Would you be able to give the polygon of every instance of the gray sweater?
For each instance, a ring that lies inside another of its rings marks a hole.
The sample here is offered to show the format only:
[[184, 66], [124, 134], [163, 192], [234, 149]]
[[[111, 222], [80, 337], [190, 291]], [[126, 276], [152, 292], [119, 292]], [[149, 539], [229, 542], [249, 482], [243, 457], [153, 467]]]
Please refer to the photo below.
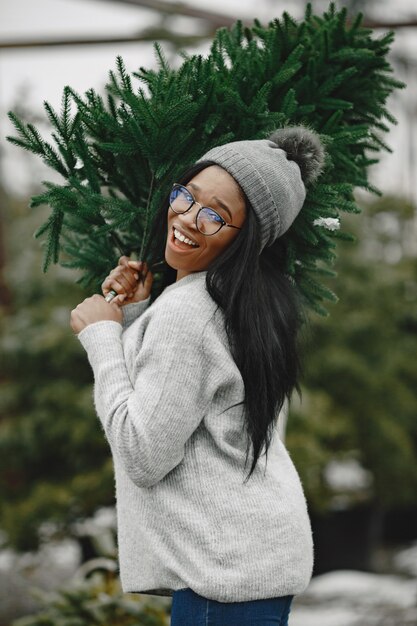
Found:
[[246, 436], [243, 429], [242, 404], [244, 397], [243, 379], [230, 353], [222, 313], [205, 288], [206, 270], [185, 276], [167, 287], [150, 306], [150, 299], [123, 307], [123, 324], [105, 319], [88, 325], [77, 336], [87, 353], [94, 375], [94, 404], [112, 453], [115, 475], [119, 567], [122, 591], [171, 596], [174, 590], [189, 587], [204, 597], [222, 602], [236, 602], [299, 594], [306, 589], [311, 579], [314, 559], [312, 533], [305, 496], [298, 473], [276, 428], [270, 449], [265, 476], [265, 454], [261, 456], [249, 482], [242, 484], [250, 468], [251, 454], [245, 468]]

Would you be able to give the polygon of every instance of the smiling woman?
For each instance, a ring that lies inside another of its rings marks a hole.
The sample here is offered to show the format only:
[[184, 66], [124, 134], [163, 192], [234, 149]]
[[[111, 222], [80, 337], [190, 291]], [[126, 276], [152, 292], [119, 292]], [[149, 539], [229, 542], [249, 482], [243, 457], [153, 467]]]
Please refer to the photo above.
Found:
[[[318, 136], [303, 127], [279, 130], [268, 139], [237, 142], [213, 149], [177, 179], [155, 217], [149, 238], [151, 249], [144, 252], [150, 266], [165, 260], [161, 285], [144, 300], [123, 306], [122, 326], [112, 318], [88, 325], [77, 335], [87, 351], [95, 376], [95, 404], [115, 460], [120, 572], [124, 592], [173, 595], [171, 626], [195, 626], [208, 616], [216, 626], [242, 626], [256, 622], [260, 626], [286, 626], [293, 596], [304, 591], [312, 577], [313, 559], [312, 533], [305, 497], [298, 473], [280, 437], [276, 422], [284, 403], [298, 387], [299, 365], [297, 334], [303, 316], [297, 293], [285, 272], [286, 250], [280, 238], [303, 207], [306, 185], [320, 174], [324, 155]], [[253, 454], [249, 474], [244, 477], [251, 446]]]
[[[165, 254], [166, 262], [173, 268], [177, 269], [177, 281], [192, 272], [206, 270], [215, 258], [237, 237], [246, 217], [246, 202], [243, 194], [238, 184], [230, 174], [218, 165], [211, 165], [201, 170], [187, 182], [179, 196], [175, 189], [170, 195], [168, 215], [168, 233]], [[194, 246], [190, 250], [190, 244], [184, 243], [175, 235], [175, 230], [193, 242]], [[189, 192], [188, 199], [186, 193], [190, 188], [194, 191], [194, 196]], [[229, 224], [218, 214], [216, 210], [227, 218]], [[216, 197], [221, 193], [223, 200]], [[226, 228], [230, 225], [235, 228]]]

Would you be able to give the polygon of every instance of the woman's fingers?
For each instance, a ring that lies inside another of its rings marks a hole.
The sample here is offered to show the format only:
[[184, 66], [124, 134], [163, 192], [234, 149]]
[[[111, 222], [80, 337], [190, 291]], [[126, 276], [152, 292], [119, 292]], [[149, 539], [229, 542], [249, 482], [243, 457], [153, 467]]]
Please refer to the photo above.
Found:
[[[102, 283], [102, 292], [105, 297], [110, 290], [114, 290], [118, 295], [117, 303], [126, 304], [130, 301], [138, 301], [146, 298], [150, 293], [153, 281], [153, 274], [148, 270], [148, 266], [146, 262], [138, 261], [132, 261], [126, 256], [121, 256], [116, 267], [110, 273]], [[122, 294], [125, 298], [119, 298]]]
[[111, 290], [115, 291], [118, 294], [125, 293], [126, 295], [126, 289], [124, 285], [123, 285], [118, 281], [117, 281], [113, 278], [108, 278], [103, 282], [102, 287], [103, 295], [107, 295], [107, 293]]
[[127, 267], [132, 271], [139, 275], [145, 271], [146, 263], [145, 263], [141, 261], [128, 261]]
[[130, 293], [136, 289], [137, 281], [133, 273], [128, 270], [122, 270], [122, 269], [114, 274], [114, 278], [120, 283], [124, 286], [126, 293]]
[[135, 288], [139, 275], [138, 271], [136, 271], [136, 268], [130, 267], [131, 260], [126, 256], [121, 256], [119, 259], [118, 266], [113, 270], [118, 275], [125, 277], [130, 283], [131, 287]]
[[137, 282], [134, 278], [130, 280], [120, 272], [111, 272], [109, 276], [105, 280], [102, 284], [102, 288], [104, 295], [112, 289], [118, 293], [122, 293], [129, 294], [135, 290]]
[[125, 300], [126, 300], [126, 294], [124, 293], [125, 294], [120, 294], [114, 297], [112, 301], [112, 303], [117, 304], [115, 305], [121, 306], [123, 305]]
[[118, 263], [119, 266], [127, 266], [128, 262], [130, 261], [129, 257], [128, 257], [124, 255], [119, 258]]
[[136, 274], [138, 277], [139, 283], [143, 285], [147, 274], [148, 274], [148, 266], [146, 262], [140, 261], [129, 261], [129, 263], [128, 264], [131, 270], [136, 270]]

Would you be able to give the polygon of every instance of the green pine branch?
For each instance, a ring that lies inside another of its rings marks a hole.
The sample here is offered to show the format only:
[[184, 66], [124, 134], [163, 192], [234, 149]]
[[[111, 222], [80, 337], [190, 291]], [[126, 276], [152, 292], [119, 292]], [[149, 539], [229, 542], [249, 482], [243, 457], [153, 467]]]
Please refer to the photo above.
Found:
[[[308, 189], [304, 207], [285, 237], [288, 251], [287, 270], [312, 310], [325, 315], [324, 300], [334, 301], [334, 292], [320, 283], [320, 277], [334, 276], [329, 266], [335, 261], [337, 239], [352, 239], [343, 229], [327, 230], [325, 219], [339, 220], [342, 213], [359, 213], [352, 191], [358, 186], [378, 195], [382, 193], [368, 182], [368, 166], [377, 163], [380, 150], [392, 151], [381, 136], [388, 131], [387, 123], [398, 123], [385, 106], [389, 94], [406, 86], [394, 78], [387, 57], [394, 35], [391, 31], [379, 37], [361, 25], [362, 13], [346, 24], [347, 9], [337, 9], [333, 1], [322, 15], [314, 15], [311, 3], [307, 4], [303, 21], [297, 22], [287, 12], [263, 26], [257, 18], [250, 27], [238, 20], [231, 29], [218, 28], [207, 56], [183, 54], [179, 69], [171, 69], [160, 43], [154, 42], [156, 69], [140, 68], [130, 76], [121, 56], [116, 57], [115, 70], [110, 70], [104, 97], [90, 89], [82, 96], [69, 86], [64, 87], [60, 114], [44, 101], [55, 145], [45, 141], [33, 125], [24, 123], [14, 112], [8, 112], [17, 134], [7, 138], [12, 144], [35, 154], [65, 179], [62, 186], [45, 182], [46, 190], [32, 199], [31, 208], [47, 203], [52, 214], [35, 236], [45, 238], [44, 272], [52, 262], [81, 269], [80, 283], [89, 288], [97, 288], [121, 254], [147, 250], [151, 221], [174, 179], [212, 147], [235, 140], [263, 138], [277, 127], [302, 123], [318, 131], [326, 148], [326, 168], [316, 185]], [[322, 217], [321, 226], [312, 223]], [[365, 151], [373, 151], [373, 159]]]

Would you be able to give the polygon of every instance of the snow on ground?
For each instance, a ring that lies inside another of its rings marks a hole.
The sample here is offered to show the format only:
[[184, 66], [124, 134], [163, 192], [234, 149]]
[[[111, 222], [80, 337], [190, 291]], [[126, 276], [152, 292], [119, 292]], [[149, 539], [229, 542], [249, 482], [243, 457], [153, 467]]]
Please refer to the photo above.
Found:
[[352, 570], [340, 570], [331, 572], [315, 577], [311, 582], [305, 594], [305, 598], [315, 600], [333, 600], [341, 597], [350, 602], [371, 606], [388, 604], [406, 608], [415, 604], [417, 597], [417, 580], [401, 580], [398, 576], [374, 574]]
[[384, 575], [351, 570], [337, 570], [314, 577], [306, 591], [294, 598], [288, 626], [415, 626], [417, 622], [417, 578], [404, 578], [394, 575]]
[[417, 577], [417, 540], [410, 546], [400, 551], [394, 556], [393, 562], [397, 570], [411, 575]]
[[43, 545], [39, 551], [20, 554], [9, 548], [0, 551], [0, 624], [8, 624], [11, 620], [23, 615], [31, 613], [38, 609], [39, 604], [31, 594], [31, 588], [40, 588], [46, 590], [52, 590], [64, 585], [72, 577], [80, 563], [81, 555], [80, 547], [78, 542], [70, 538]]

